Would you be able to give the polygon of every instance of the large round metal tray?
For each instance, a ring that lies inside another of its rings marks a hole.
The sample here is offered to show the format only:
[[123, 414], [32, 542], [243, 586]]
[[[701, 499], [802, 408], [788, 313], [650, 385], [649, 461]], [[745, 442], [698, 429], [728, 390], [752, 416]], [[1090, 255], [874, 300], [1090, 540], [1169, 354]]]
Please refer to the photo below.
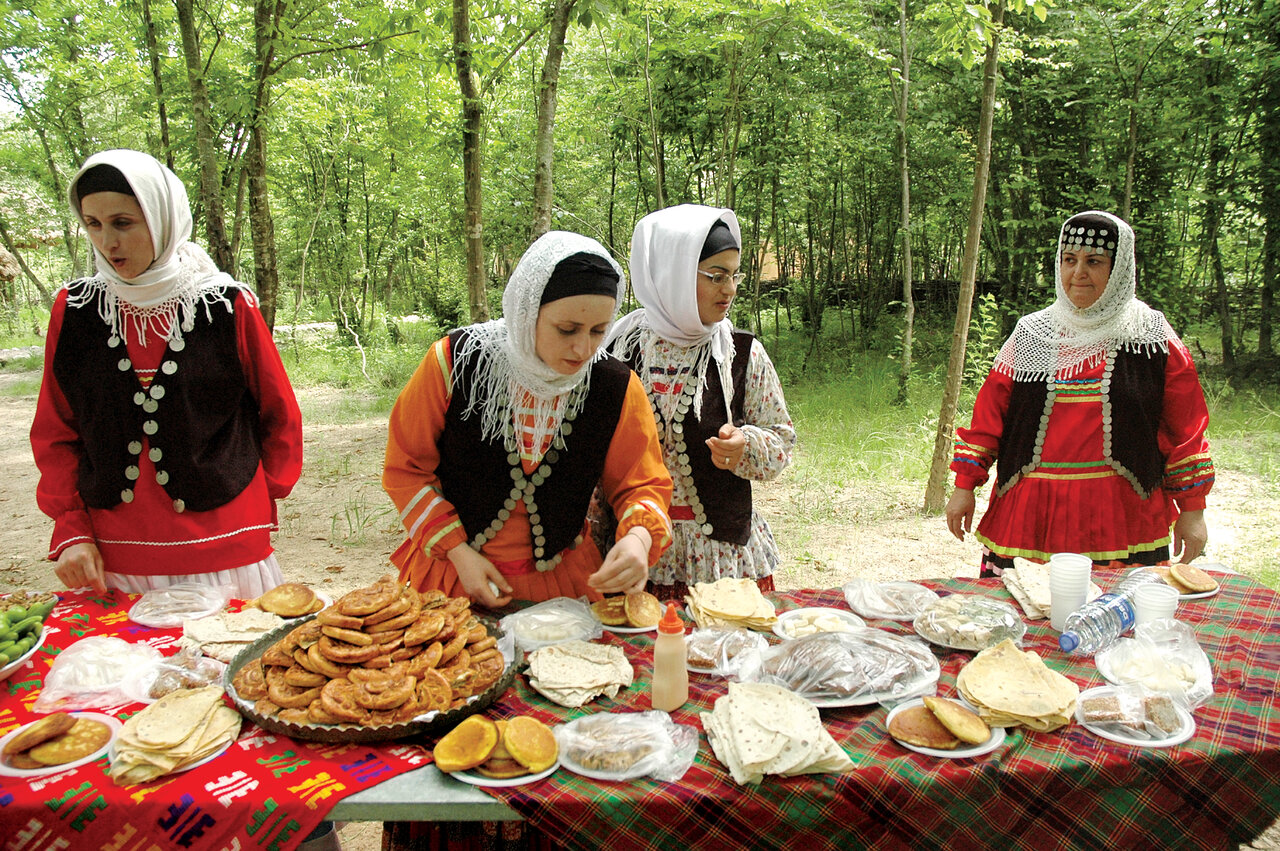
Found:
[[[261, 657], [268, 648], [293, 630], [316, 616], [312, 615], [290, 621], [267, 633], [238, 653], [224, 672], [223, 687], [241, 714], [265, 730], [299, 740], [332, 743], [366, 743], [388, 741], [415, 736], [437, 736], [449, 731], [466, 717], [483, 711], [493, 704], [512, 683], [521, 661], [520, 651], [516, 650], [517, 656], [493, 685], [458, 708], [423, 716], [408, 722], [382, 726], [298, 724], [283, 721], [278, 718], [262, 715], [254, 710], [254, 703], [241, 698], [236, 692], [233, 683], [234, 677], [246, 664]], [[491, 636], [499, 636], [502, 632], [490, 619], [476, 614]]]

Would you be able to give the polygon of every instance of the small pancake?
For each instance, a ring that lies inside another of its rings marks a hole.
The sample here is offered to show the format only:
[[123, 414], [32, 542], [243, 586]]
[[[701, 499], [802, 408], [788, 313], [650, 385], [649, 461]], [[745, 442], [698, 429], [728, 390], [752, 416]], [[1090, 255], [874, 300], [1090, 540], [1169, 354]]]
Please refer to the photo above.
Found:
[[466, 718], [438, 741], [433, 752], [434, 760], [439, 770], [447, 773], [472, 769], [488, 760], [497, 742], [497, 727], [492, 721], [479, 715], [473, 715]]
[[1190, 564], [1177, 563], [1170, 566], [1170, 575], [1179, 584], [1194, 593], [1210, 592], [1218, 588], [1218, 583], [1211, 576], [1201, 569]]
[[13, 769], [24, 770], [33, 770], [46, 768], [45, 765], [33, 759], [25, 753], [17, 753], [15, 754], [6, 754], [3, 758], [4, 762]]
[[112, 733], [110, 728], [104, 723], [90, 719], [78, 718], [70, 730], [31, 749], [27, 753], [31, 758], [45, 765], [60, 765], [80, 759], [98, 750], [110, 741]]
[[7, 756], [24, 752], [44, 742], [66, 733], [75, 725], [77, 719], [65, 713], [54, 713], [31, 723], [4, 745], [3, 753]]
[[558, 745], [554, 734], [546, 724], [530, 716], [517, 716], [508, 720], [504, 728], [503, 743], [513, 759], [523, 765], [532, 773], [540, 772], [552, 766], [558, 758]]
[[631, 626], [641, 628], [649, 628], [657, 625], [663, 614], [663, 606], [656, 596], [643, 591], [627, 594], [624, 599], [624, 607], [627, 620]]
[[951, 733], [963, 742], [976, 745], [986, 742], [990, 737], [990, 728], [978, 715], [962, 705], [954, 701], [934, 696], [924, 696], [923, 703]]
[[529, 769], [512, 759], [498, 759], [492, 758], [483, 764], [478, 766], [473, 770], [482, 775], [494, 779], [508, 779], [529, 774]]
[[626, 608], [626, 598], [622, 596], [616, 596], [603, 599], [592, 604], [593, 613], [601, 623], [610, 626], [622, 626], [628, 623]]
[[896, 714], [889, 725], [889, 733], [899, 741], [919, 747], [942, 750], [952, 750], [958, 747], [960, 740], [944, 726], [927, 706], [922, 704], [910, 707]]
[[263, 594], [254, 601], [258, 608], [286, 618], [291, 618], [310, 613], [317, 598], [314, 591], [301, 583], [290, 582], [279, 585]]

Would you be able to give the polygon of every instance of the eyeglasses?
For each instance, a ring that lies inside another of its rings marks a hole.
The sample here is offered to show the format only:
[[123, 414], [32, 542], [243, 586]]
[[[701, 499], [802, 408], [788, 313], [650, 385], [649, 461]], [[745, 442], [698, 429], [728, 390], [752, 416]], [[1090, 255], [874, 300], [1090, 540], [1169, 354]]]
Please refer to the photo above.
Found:
[[697, 273], [710, 279], [713, 285], [719, 287], [723, 287], [732, 281], [735, 286], [739, 285], [745, 277], [745, 273], [739, 272], [730, 274], [730, 273], [722, 271], [709, 272], [698, 268]]

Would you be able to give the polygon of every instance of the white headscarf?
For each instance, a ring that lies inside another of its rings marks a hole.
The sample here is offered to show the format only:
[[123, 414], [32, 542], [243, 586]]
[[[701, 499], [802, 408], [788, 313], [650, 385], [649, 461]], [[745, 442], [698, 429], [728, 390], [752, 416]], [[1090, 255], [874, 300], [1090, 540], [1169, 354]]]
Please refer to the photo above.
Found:
[[149, 229], [155, 259], [149, 268], [134, 279], [122, 278], [107, 258], [94, 248], [97, 274], [76, 294], [73, 306], [97, 301], [99, 314], [121, 338], [146, 342], [148, 327], [168, 340], [181, 338], [184, 330], [192, 330], [197, 305], [203, 303], [207, 313], [214, 303], [222, 303], [230, 312], [232, 303], [211, 288], [233, 285], [240, 286], [251, 299], [251, 293], [219, 270], [206, 252], [191, 241], [192, 220], [186, 188], [173, 172], [149, 154], [119, 148], [94, 154], [84, 163], [68, 186], [68, 199], [77, 218], [82, 218], [77, 188], [79, 180], [89, 169], [106, 164], [119, 170], [133, 190]]
[[558, 263], [575, 254], [586, 253], [603, 257], [618, 274], [618, 292], [614, 306], [615, 315], [626, 283], [622, 269], [601, 244], [589, 237], [566, 231], [549, 231], [534, 242], [521, 257], [503, 293], [503, 318], [468, 327], [469, 334], [453, 354], [454, 382], [458, 381], [457, 366], [473, 354], [478, 355], [468, 408], [462, 414], [464, 418], [479, 409], [482, 419], [482, 439], [488, 440], [501, 435], [511, 436], [510, 428], [519, 413], [528, 411], [527, 402], [534, 402], [534, 451], [540, 453], [547, 435], [556, 433], [567, 413], [575, 417], [588, 391], [591, 364], [607, 355], [603, 345], [580, 370], [565, 376], [542, 361], [536, 353], [536, 327], [543, 292]]
[[[727, 318], [707, 326], [700, 320], [697, 301], [697, 272], [700, 252], [713, 225], [723, 220], [740, 248], [742, 241], [738, 220], [731, 209], [685, 204], [653, 212], [641, 219], [634, 229], [630, 262], [633, 290], [643, 307], [626, 315], [615, 324], [607, 344], [614, 353], [626, 360], [631, 352], [641, 351], [643, 363], [648, 364], [653, 335], [680, 346], [695, 349], [693, 366], [700, 388], [704, 380], [708, 359], [716, 361], [728, 411], [733, 394], [731, 368], [733, 353], [732, 322]], [[652, 378], [647, 369], [639, 376], [652, 396]], [[694, 396], [695, 413], [700, 413], [702, 395], [701, 391]]]
[[1060, 234], [1054, 266], [1057, 300], [1046, 309], [1021, 317], [996, 359], [994, 369], [1023, 381], [1047, 380], [1057, 374], [1072, 375], [1095, 365], [1111, 350], [1122, 348], [1134, 351], [1156, 347], [1167, 353], [1169, 340], [1177, 338], [1163, 314], [1136, 298], [1136, 272], [1133, 231], [1127, 223], [1112, 214], [1099, 211], [1089, 211], [1083, 214], [1103, 218], [1113, 223], [1119, 235], [1107, 285], [1098, 300], [1087, 308], [1077, 308], [1070, 301], [1061, 279], [1060, 263], [1066, 224]]

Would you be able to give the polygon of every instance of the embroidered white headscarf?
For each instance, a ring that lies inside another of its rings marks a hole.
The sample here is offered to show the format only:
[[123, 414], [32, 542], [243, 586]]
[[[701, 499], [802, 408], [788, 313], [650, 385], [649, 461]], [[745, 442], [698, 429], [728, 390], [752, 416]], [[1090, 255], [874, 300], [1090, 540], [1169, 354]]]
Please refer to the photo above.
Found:
[[[653, 336], [692, 350], [692, 367], [701, 389], [709, 360], [716, 363], [724, 392], [726, 409], [730, 410], [733, 388], [731, 369], [733, 354], [732, 322], [727, 318], [707, 326], [700, 319], [697, 301], [697, 272], [700, 252], [714, 223], [724, 220], [739, 248], [742, 243], [739, 223], [733, 210], [686, 203], [650, 213], [637, 223], [633, 236], [630, 263], [633, 290], [643, 307], [624, 316], [615, 324], [607, 344], [612, 352], [626, 361], [633, 351], [641, 351], [643, 365], [651, 364]], [[646, 368], [639, 375], [652, 398], [652, 377]], [[694, 396], [695, 413], [700, 414], [702, 392]]]
[[109, 165], [120, 171], [134, 192], [149, 229], [155, 259], [149, 268], [134, 279], [124, 279], [95, 246], [94, 251], [97, 274], [76, 294], [72, 307], [96, 301], [100, 315], [118, 337], [146, 342], [148, 327], [167, 340], [181, 339], [183, 331], [193, 329], [196, 306], [203, 304], [207, 313], [213, 304], [222, 303], [229, 312], [233, 305], [215, 287], [239, 285], [250, 299], [253, 294], [218, 269], [205, 250], [190, 241], [192, 221], [186, 187], [170, 169], [148, 154], [125, 149], [103, 151], [88, 158], [68, 185], [69, 202], [78, 219], [82, 217], [76, 184], [87, 171], [99, 165]]
[[1057, 300], [1048, 307], [1020, 318], [1013, 333], [1003, 346], [995, 361], [994, 369], [1022, 381], [1046, 380], [1057, 374], [1070, 376], [1095, 365], [1111, 350], [1123, 348], [1131, 351], [1150, 350], [1154, 347], [1167, 352], [1169, 340], [1177, 337], [1164, 315], [1136, 298], [1136, 273], [1133, 231], [1127, 223], [1112, 214], [1099, 211], [1083, 213], [1112, 222], [1118, 235], [1109, 280], [1099, 299], [1087, 308], [1077, 308], [1071, 302], [1061, 280], [1060, 262], [1066, 231], [1066, 222], [1060, 232], [1054, 267]]
[[583, 235], [564, 231], [551, 231], [538, 238], [522, 255], [503, 293], [503, 318], [468, 327], [469, 334], [453, 355], [454, 373], [451, 380], [458, 381], [457, 366], [474, 353], [477, 357], [469, 406], [462, 414], [465, 418], [478, 409], [481, 415], [482, 440], [506, 435], [510, 449], [511, 429], [520, 413], [532, 413], [535, 427], [532, 444], [536, 452], [540, 452], [547, 436], [558, 431], [566, 413], [575, 417], [587, 395], [591, 365], [607, 355], [603, 344], [582, 368], [569, 375], [561, 374], [542, 361], [536, 353], [536, 327], [543, 291], [560, 261], [583, 252], [605, 258], [620, 278], [614, 306], [615, 315], [626, 284], [622, 269], [599, 242]]

